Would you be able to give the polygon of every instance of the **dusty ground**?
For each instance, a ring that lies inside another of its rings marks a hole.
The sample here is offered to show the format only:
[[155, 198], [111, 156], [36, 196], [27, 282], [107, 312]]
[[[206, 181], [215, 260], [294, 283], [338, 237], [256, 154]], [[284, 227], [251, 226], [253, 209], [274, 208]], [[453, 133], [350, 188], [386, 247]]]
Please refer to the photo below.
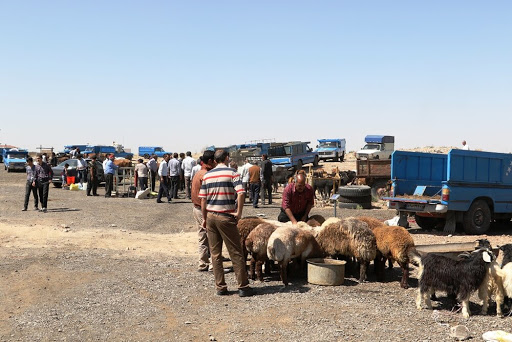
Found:
[[[196, 243], [190, 202], [184, 199], [168, 204], [156, 204], [154, 200], [138, 200], [123, 198], [86, 197], [83, 191], [75, 192], [50, 188], [49, 212], [45, 214], [33, 211], [21, 212], [24, 190], [24, 173], [7, 173], [0, 167], [0, 341], [86, 341], [91, 340], [132, 341], [305, 341], [452, 341], [448, 335], [450, 326], [461, 324], [467, 326], [474, 340], [479, 340], [483, 332], [496, 329], [511, 330], [511, 319], [479, 315], [480, 303], [473, 297], [471, 308], [473, 316], [465, 321], [460, 313], [451, 314], [452, 305], [445, 299], [438, 303], [440, 311], [419, 311], [415, 309], [416, 280], [411, 278], [409, 290], [399, 288], [400, 269], [396, 267], [387, 273], [387, 280], [383, 283], [376, 282], [370, 267], [369, 283], [359, 284], [348, 274], [344, 286], [326, 287], [311, 285], [304, 278], [292, 278], [291, 287], [283, 288], [275, 273], [263, 283], [255, 282], [257, 296], [240, 299], [236, 293], [233, 273], [225, 275], [232, 295], [224, 297], [215, 296], [212, 273], [196, 273]], [[458, 233], [450, 237], [438, 232], [422, 232], [413, 224], [411, 231], [417, 244], [472, 241], [476, 238]], [[371, 210], [338, 210], [338, 216], [373, 216], [383, 220], [393, 217], [395, 213], [379, 206]], [[488, 237], [493, 244], [512, 242], [509, 234], [511, 226], [494, 226]], [[256, 208], [245, 206], [245, 215], [263, 214], [271, 218], [277, 217], [280, 203], [278, 199], [275, 205]], [[333, 207], [314, 208], [313, 213], [332, 217]], [[340, 170], [354, 169], [350, 161], [340, 164]]]

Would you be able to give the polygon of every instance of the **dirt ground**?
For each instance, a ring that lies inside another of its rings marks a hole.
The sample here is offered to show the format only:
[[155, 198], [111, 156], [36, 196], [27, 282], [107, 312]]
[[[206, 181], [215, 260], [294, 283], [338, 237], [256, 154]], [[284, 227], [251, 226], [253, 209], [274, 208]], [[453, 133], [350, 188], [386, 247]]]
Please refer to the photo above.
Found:
[[[305, 278], [292, 277], [290, 286], [284, 289], [276, 272], [262, 283], [250, 281], [256, 292], [255, 297], [241, 298], [237, 296], [233, 273], [226, 274], [230, 296], [216, 297], [212, 273], [197, 271], [197, 244], [190, 200], [180, 199], [170, 204], [130, 198], [85, 197], [85, 191], [69, 191], [51, 187], [47, 214], [32, 211], [22, 212], [25, 181], [24, 173], [7, 173], [0, 167], [0, 341], [215, 341], [452, 341], [449, 332], [451, 326], [461, 324], [466, 326], [474, 340], [479, 340], [484, 331], [500, 329], [511, 331], [511, 318], [495, 318], [495, 306], [491, 306], [489, 316], [479, 315], [480, 302], [472, 297], [471, 319], [465, 321], [460, 313], [452, 313], [453, 303], [442, 296], [436, 311], [415, 310], [416, 279], [410, 279], [410, 288], [406, 290], [399, 288], [400, 270], [397, 266], [387, 272], [385, 283], [376, 282], [371, 266], [368, 283], [358, 284], [353, 276], [348, 274], [343, 286], [325, 287], [309, 284]], [[424, 232], [412, 222], [410, 232], [417, 244], [475, 241], [476, 237], [464, 235], [461, 231], [450, 237], [441, 232]], [[371, 216], [384, 220], [396, 215], [382, 203], [376, 203], [373, 210], [337, 209], [337, 217]], [[275, 204], [254, 209], [249, 204], [244, 207], [244, 216], [259, 214], [274, 219], [279, 214], [279, 192]], [[493, 245], [510, 243], [510, 225], [494, 226], [487, 237]], [[315, 207], [311, 213], [333, 216], [333, 207]], [[340, 170], [355, 169], [350, 160], [339, 165]]]

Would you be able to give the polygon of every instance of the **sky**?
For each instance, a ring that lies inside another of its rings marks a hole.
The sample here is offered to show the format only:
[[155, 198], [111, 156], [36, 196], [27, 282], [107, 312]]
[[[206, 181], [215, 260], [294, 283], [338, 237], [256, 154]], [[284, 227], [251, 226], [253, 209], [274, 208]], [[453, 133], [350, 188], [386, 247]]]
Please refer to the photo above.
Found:
[[68, 144], [110, 144], [115, 141], [136, 152], [139, 146], [162, 146], [169, 152], [191, 151], [195, 153], [210, 145], [223, 146], [263, 140], [279, 142], [294, 140], [311, 141], [312, 148], [320, 138], [346, 138], [348, 152], [361, 148], [367, 134], [395, 135], [396, 149], [428, 146], [460, 146], [464, 138], [471, 149], [512, 153], [512, 19], [512, 2], [508, 1], [293, 1], [28, 1], [0, 1], [0, 144], [9, 144], [35, 151], [38, 146], [61, 149]]

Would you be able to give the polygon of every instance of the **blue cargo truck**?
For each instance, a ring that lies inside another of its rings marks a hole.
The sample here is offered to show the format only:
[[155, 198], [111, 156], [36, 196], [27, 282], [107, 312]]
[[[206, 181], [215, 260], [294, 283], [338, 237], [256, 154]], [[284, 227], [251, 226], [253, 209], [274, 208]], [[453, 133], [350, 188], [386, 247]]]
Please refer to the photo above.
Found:
[[388, 203], [388, 207], [397, 210], [400, 216], [399, 225], [406, 226], [408, 215], [415, 215], [416, 223], [422, 228], [427, 229], [444, 226], [444, 231], [454, 233], [457, 224], [461, 225], [467, 234], [483, 234], [489, 229], [491, 222], [508, 222], [512, 217], [512, 154], [451, 149], [448, 154], [441, 154], [397, 151], [393, 152], [391, 164], [392, 196], [384, 198]]
[[330, 159], [335, 162], [339, 161], [340, 163], [344, 160], [346, 148], [346, 139], [318, 139], [319, 145], [317, 145], [317, 149], [314, 151], [318, 153], [319, 160], [328, 160]]
[[139, 157], [143, 157], [147, 159], [148, 159], [154, 154], [158, 157], [163, 157], [164, 154], [169, 154], [172, 152], [168, 152], [163, 149], [163, 147], [157, 146], [140, 146], [138, 150], [138, 153]]
[[26, 161], [28, 157], [28, 151], [23, 149], [11, 148], [5, 148], [2, 152], [4, 167], [7, 172], [10, 172], [15, 170], [20, 171], [25, 171]]
[[296, 170], [302, 169], [303, 165], [311, 163], [316, 167], [319, 162], [319, 157], [318, 152], [313, 151], [308, 145], [310, 142], [293, 141], [288, 143], [278, 144], [272, 144], [268, 150], [268, 156], [273, 165], [288, 168], [293, 168]]

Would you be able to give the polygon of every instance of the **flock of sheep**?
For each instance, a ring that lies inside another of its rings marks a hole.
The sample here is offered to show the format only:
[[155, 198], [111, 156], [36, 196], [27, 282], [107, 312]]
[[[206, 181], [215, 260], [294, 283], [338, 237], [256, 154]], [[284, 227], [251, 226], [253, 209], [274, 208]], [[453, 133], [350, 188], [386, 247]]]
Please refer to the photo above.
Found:
[[289, 262], [294, 260], [301, 265], [301, 271], [305, 272], [305, 262], [307, 258], [340, 257], [356, 261], [360, 265], [359, 282], [365, 282], [369, 264], [373, 260], [377, 281], [383, 281], [386, 261], [398, 263], [402, 270], [401, 287], [408, 288], [409, 262], [418, 267], [418, 295], [416, 301], [417, 308], [422, 309], [424, 304], [432, 310], [430, 297], [435, 296], [435, 290], [445, 292], [462, 303], [462, 313], [465, 318], [469, 317], [469, 298], [473, 292], [478, 291], [479, 297], [483, 301], [482, 314], [486, 314], [491, 297], [495, 298], [498, 316], [503, 316], [501, 307], [506, 296], [512, 297], [512, 244], [500, 247], [503, 257], [502, 266], [498, 264], [488, 240], [478, 240], [474, 252], [464, 253], [455, 258], [433, 253], [420, 255], [416, 249], [412, 237], [406, 229], [398, 226], [389, 226], [377, 219], [368, 217], [330, 218], [326, 220], [321, 215], [314, 215], [306, 222], [299, 222], [295, 225], [253, 217], [244, 218], [239, 221], [238, 226], [245, 255], [251, 254], [249, 274], [251, 278], [263, 281], [262, 267], [265, 263], [265, 272], [269, 273], [275, 262], [279, 265], [281, 279], [286, 287], [288, 285], [287, 270]]

